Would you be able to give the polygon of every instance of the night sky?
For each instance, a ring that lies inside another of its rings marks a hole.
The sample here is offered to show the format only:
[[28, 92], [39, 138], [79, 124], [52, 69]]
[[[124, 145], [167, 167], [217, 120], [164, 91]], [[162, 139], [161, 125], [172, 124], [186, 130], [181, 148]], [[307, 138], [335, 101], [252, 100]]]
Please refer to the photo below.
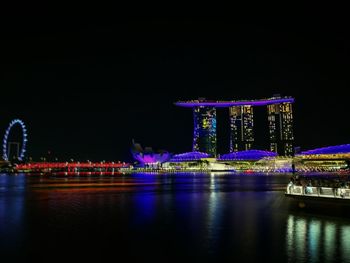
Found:
[[[339, 20], [329, 19], [298, 18], [275, 21], [245, 19], [237, 20], [211, 17], [191, 18], [139, 18], [133, 17], [103, 20], [97, 19], [82, 20], [43, 18], [20, 20], [14, 18], [2, 24], [0, 85], [1, 89], [0, 120], [1, 135], [12, 118], [21, 118], [28, 127], [28, 155], [36, 159], [49, 154], [62, 160], [72, 158], [82, 160], [131, 160], [129, 149], [133, 138], [142, 145], [177, 153], [191, 150], [193, 122], [191, 109], [174, 107], [174, 101], [200, 98], [228, 100], [266, 98], [278, 93], [295, 97], [294, 109], [296, 146], [306, 149], [330, 145], [350, 143], [349, 131], [348, 98], [346, 91], [349, 86], [349, 35], [347, 25]], [[256, 148], [265, 149], [268, 142], [266, 112], [264, 108], [256, 108]], [[218, 153], [226, 153], [228, 149], [228, 112], [223, 109], [218, 111]]]

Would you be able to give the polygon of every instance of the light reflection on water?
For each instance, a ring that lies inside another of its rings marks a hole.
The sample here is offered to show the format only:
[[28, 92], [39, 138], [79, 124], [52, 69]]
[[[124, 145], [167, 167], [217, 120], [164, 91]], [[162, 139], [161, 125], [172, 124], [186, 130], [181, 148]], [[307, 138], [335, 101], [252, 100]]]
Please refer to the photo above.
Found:
[[107, 257], [117, 251], [121, 255], [126, 255], [131, 259], [157, 258], [166, 259], [170, 257], [177, 260], [185, 257], [203, 261], [234, 261], [240, 259], [247, 261], [273, 261], [306, 262], [346, 262], [350, 257], [350, 223], [345, 219], [334, 217], [301, 213], [289, 210], [289, 200], [285, 198], [282, 191], [290, 178], [283, 176], [243, 176], [216, 174], [186, 174], [173, 175], [133, 175], [110, 178], [52, 178], [0, 175], [0, 251], [4, 258], [35, 258], [38, 262], [45, 261], [45, 253], [54, 254], [59, 250], [64, 250], [63, 256], [69, 253], [83, 256], [80, 251], [89, 251], [89, 257], [101, 259], [103, 255]]
[[289, 215], [287, 221], [286, 249], [289, 262], [346, 262], [350, 262], [350, 222], [335, 218], [315, 218], [312, 216]]
[[25, 176], [21, 175], [15, 177], [11, 177], [7, 175], [0, 174], [0, 251], [6, 251], [9, 253], [13, 253], [22, 245], [23, 239], [22, 233], [23, 231], [23, 224], [25, 209], [25, 184], [26, 180]]

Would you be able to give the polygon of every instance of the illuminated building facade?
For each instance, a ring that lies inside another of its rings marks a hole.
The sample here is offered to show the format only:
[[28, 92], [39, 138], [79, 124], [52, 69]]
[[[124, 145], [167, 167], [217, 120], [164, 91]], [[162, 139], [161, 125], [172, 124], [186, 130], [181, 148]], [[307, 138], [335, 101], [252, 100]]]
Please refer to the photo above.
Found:
[[237, 106], [229, 107], [230, 131], [230, 152], [234, 152], [251, 149], [254, 141], [253, 124], [254, 124], [253, 117], [253, 107], [250, 105], [244, 105], [242, 106]]
[[277, 153], [268, 151], [256, 150], [247, 150], [243, 151], [233, 152], [231, 153], [222, 155], [217, 159], [222, 161], [229, 160], [258, 160], [262, 159], [266, 157], [276, 157]]
[[216, 143], [217, 145], [216, 136], [216, 107], [205, 107], [199, 106], [199, 107], [193, 107], [194, 123], [193, 148], [193, 152], [203, 152], [211, 155], [216, 157]]
[[350, 144], [342, 144], [344, 145], [340, 145], [324, 147], [306, 151], [301, 152], [302, 155], [334, 155], [346, 154], [350, 154]]
[[268, 121], [270, 141], [270, 150], [284, 156], [294, 156], [294, 146], [293, 123], [292, 104], [289, 102], [283, 102], [285, 103], [268, 105], [267, 107], [268, 113]]
[[193, 108], [194, 116], [194, 124], [193, 151], [198, 151], [210, 154], [214, 157], [216, 156], [216, 108], [229, 108], [230, 132], [230, 152], [245, 151], [253, 148], [254, 138], [254, 121], [253, 106], [267, 106], [268, 118], [268, 125], [270, 141], [270, 151], [283, 156], [294, 156], [294, 151], [293, 120], [292, 103], [294, 103], [294, 98], [276, 95], [271, 98], [266, 99], [254, 100], [228, 101], [210, 101], [203, 99], [188, 101], [180, 101], [174, 104], [181, 107]]

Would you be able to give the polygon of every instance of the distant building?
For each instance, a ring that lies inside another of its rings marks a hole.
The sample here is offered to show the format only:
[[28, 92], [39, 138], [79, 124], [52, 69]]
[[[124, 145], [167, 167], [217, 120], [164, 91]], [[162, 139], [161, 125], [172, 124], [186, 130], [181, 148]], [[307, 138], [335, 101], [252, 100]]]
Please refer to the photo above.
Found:
[[254, 161], [269, 157], [275, 157], [278, 155], [274, 152], [265, 151], [259, 150], [248, 150], [244, 151], [234, 152], [227, 154], [221, 155], [218, 159], [218, 160], [223, 161], [229, 160], [233, 161], [240, 160], [254, 160]]
[[293, 119], [292, 104], [295, 98], [287, 97], [282, 97], [279, 95], [275, 95], [271, 98], [256, 100], [226, 101], [210, 101], [203, 98], [197, 100], [187, 101], [180, 101], [174, 104], [181, 107], [193, 108], [194, 123], [193, 142], [193, 152], [203, 152], [209, 154], [213, 157], [217, 156], [216, 117], [216, 108], [229, 108], [230, 133], [230, 147], [229, 152], [246, 151], [254, 148], [254, 121], [253, 106], [267, 106], [268, 118], [268, 124], [270, 144], [270, 151], [277, 153], [282, 156], [294, 156], [294, 150]]
[[253, 107], [250, 105], [245, 105], [243, 106], [237, 106], [229, 107], [230, 129], [230, 152], [235, 152], [244, 150], [248, 150], [252, 148], [254, 140], [253, 125]]
[[286, 103], [267, 105], [268, 113], [269, 132], [270, 138], [270, 151], [276, 152], [280, 155], [289, 156], [294, 156], [294, 146], [293, 123], [292, 104], [289, 102], [284, 102]]
[[145, 149], [143, 149], [141, 145], [139, 143], [135, 143], [133, 139], [132, 143], [131, 152], [134, 159], [140, 163], [140, 165], [145, 166], [157, 166], [162, 164], [170, 159], [171, 155], [169, 152], [162, 150], [156, 151], [155, 153], [151, 147], [145, 147]]
[[216, 109], [213, 107], [204, 107], [200, 106], [193, 109], [194, 119], [194, 123], [193, 146], [193, 152], [204, 152], [209, 154], [216, 157], [216, 150], [217, 152], [216, 146], [217, 142], [216, 135]]
[[350, 158], [350, 144], [344, 144], [342, 145], [330, 146], [326, 147], [318, 148], [301, 152], [301, 155], [342, 155], [348, 154]]

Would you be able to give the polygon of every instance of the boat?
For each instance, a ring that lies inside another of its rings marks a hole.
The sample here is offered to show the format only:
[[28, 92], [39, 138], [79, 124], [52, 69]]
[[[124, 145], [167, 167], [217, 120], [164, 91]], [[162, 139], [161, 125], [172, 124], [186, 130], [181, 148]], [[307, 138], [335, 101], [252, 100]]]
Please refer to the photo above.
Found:
[[[318, 186], [313, 186], [309, 184], [303, 185], [297, 184], [291, 180], [286, 188], [285, 195], [289, 200], [288, 204], [290, 205], [290, 208], [294, 208], [301, 209], [314, 212], [328, 213], [334, 215], [350, 216], [350, 188], [347, 183], [342, 183], [334, 184], [334, 187], [320, 185]], [[324, 180], [327, 182], [331, 181], [333, 179]]]

